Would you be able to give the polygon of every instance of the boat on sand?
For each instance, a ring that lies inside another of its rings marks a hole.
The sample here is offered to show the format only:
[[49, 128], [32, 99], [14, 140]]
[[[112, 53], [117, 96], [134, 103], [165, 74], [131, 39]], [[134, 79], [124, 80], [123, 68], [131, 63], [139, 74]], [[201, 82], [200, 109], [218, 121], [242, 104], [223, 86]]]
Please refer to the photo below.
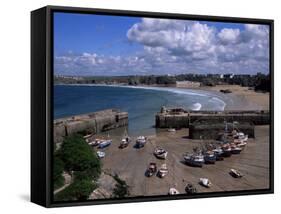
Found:
[[162, 159], [166, 159], [168, 154], [169, 153], [165, 150], [161, 148], [156, 148], [154, 152], [154, 154], [157, 158]]
[[197, 189], [190, 183], [188, 183], [185, 188], [186, 193], [189, 194], [193, 194], [197, 193]]
[[162, 178], [166, 176], [168, 173], [168, 169], [166, 164], [162, 164], [157, 174], [158, 176], [158, 177]]
[[146, 144], [147, 140], [148, 139], [144, 136], [139, 136], [138, 138], [137, 136], [136, 143], [136, 147], [139, 148], [145, 147], [143, 146]]
[[145, 174], [146, 174], [147, 177], [150, 177], [157, 173], [157, 168], [156, 163], [152, 162], [151, 162], [148, 167]]
[[184, 160], [187, 165], [198, 167], [202, 167], [205, 161], [204, 160], [204, 156], [201, 154], [185, 154], [184, 156]]
[[229, 174], [235, 178], [242, 178], [243, 176], [238, 170], [234, 169], [230, 169], [230, 170]]
[[208, 178], [200, 178], [199, 180], [199, 184], [200, 184], [205, 187], [208, 188], [212, 185]]
[[170, 188], [169, 191], [169, 193], [167, 194], [172, 195], [176, 195], [180, 194], [178, 190], [174, 188]]

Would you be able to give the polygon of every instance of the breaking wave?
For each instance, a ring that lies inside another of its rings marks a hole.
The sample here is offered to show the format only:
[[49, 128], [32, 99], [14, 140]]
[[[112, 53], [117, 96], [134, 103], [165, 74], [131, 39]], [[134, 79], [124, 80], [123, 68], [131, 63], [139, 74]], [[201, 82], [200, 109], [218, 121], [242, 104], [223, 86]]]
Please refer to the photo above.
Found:
[[198, 103], [194, 103], [191, 108], [193, 111], [197, 111], [201, 110], [202, 106], [202, 104]]

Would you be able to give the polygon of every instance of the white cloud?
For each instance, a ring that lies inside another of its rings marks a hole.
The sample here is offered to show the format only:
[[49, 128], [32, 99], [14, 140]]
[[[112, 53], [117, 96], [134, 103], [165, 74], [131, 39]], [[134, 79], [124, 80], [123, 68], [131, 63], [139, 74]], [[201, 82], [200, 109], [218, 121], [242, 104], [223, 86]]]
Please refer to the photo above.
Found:
[[244, 25], [244, 29], [224, 28], [219, 31], [214, 27], [195, 21], [172, 20], [145, 18], [140, 22], [135, 24], [128, 30], [127, 35], [128, 40], [139, 44], [143, 46], [143, 51], [138, 52], [130, 56], [105, 56], [94, 53], [84, 53], [76, 55], [72, 53], [55, 57], [55, 69], [56, 73], [66, 74], [89, 75], [117, 75], [140, 74], [186, 73], [189, 72], [212, 73], [224, 73], [228, 72], [241, 73], [251, 73], [262, 72], [267, 73], [269, 70], [269, 30], [267, 26], [263, 25], [252, 25], [248, 24]]
[[225, 28], [223, 29], [218, 33], [218, 37], [222, 43], [226, 44], [233, 43], [233, 44], [238, 42], [239, 41], [240, 31], [239, 29], [229, 29]]

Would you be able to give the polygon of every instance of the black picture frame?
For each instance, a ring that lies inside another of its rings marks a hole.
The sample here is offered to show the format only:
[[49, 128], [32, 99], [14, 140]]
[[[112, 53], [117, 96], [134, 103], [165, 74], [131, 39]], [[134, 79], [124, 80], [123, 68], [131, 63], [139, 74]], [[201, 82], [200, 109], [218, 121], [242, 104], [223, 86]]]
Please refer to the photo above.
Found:
[[[274, 91], [274, 21], [267, 19], [256, 19], [231, 17], [193, 15], [165, 13], [137, 11], [114, 10], [71, 7], [51, 6], [47, 6], [31, 12], [31, 201], [45, 207], [55, 207], [85, 205], [108, 204], [119, 203], [152, 201], [199, 198], [235, 196], [274, 193]], [[265, 24], [269, 26], [270, 30], [270, 73], [271, 81], [270, 104], [270, 145], [269, 149], [270, 157], [270, 172], [269, 189], [264, 189], [249, 190], [225, 192], [200, 193], [190, 196], [186, 195], [166, 196], [151, 196], [117, 199], [107, 199], [87, 201], [54, 202], [52, 196], [52, 157], [53, 145], [52, 141], [53, 121], [53, 42], [53, 12], [73, 13], [96, 14], [124, 16], [161, 18], [224, 22], [260, 24]]]

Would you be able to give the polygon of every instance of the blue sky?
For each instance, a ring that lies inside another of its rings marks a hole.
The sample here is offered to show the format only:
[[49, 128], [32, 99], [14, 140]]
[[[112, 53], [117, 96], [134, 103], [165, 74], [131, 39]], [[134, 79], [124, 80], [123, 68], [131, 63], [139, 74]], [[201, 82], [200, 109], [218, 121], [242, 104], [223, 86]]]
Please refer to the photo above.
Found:
[[156, 74], [200, 73], [245, 73], [268, 72], [268, 56], [269, 52], [268, 43], [268, 27], [260, 25], [248, 25], [232, 23], [205, 22], [159, 19], [85, 14], [54, 13], [54, 38], [55, 74], [70, 75], [87, 75], [91, 76], [110, 75], [132, 75], [139, 74], [143, 75]]

